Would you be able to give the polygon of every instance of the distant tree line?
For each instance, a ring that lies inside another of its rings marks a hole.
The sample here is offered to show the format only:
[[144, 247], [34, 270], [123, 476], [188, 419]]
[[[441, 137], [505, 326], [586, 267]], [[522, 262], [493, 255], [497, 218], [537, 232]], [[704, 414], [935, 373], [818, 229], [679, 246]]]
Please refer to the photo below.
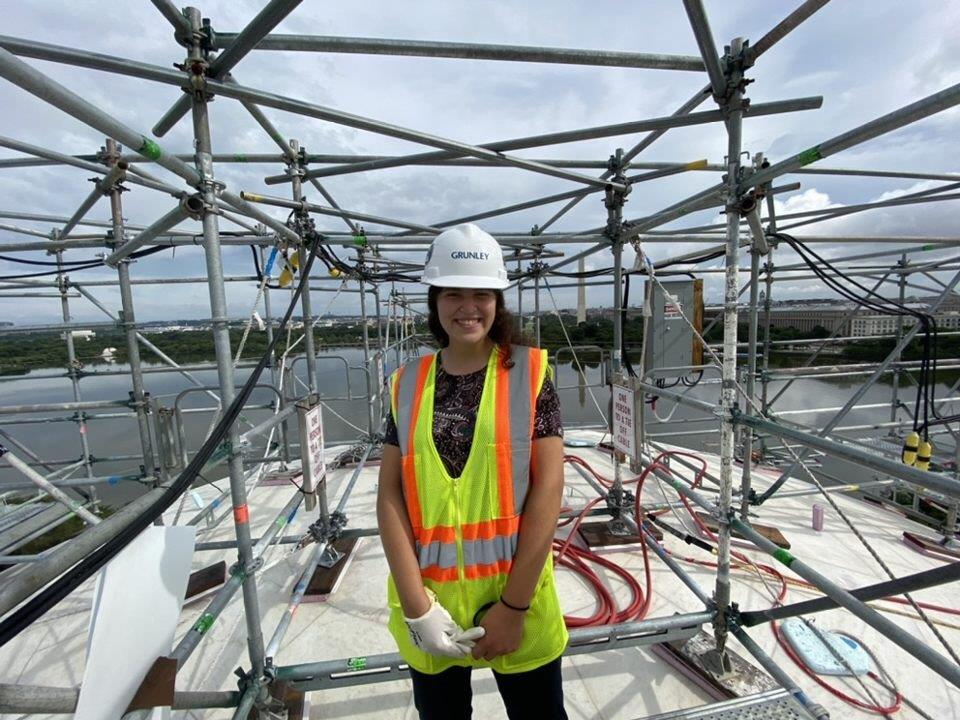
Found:
[[[0, 335], [0, 374], [25, 374], [29, 369], [67, 367], [66, 343], [58, 332]], [[563, 322], [555, 315], [542, 315], [540, 322], [540, 346], [553, 352], [567, 345], [567, 335], [572, 345], [595, 345], [609, 349], [613, 342], [613, 322], [611, 318], [593, 318], [578, 324], [573, 315], [563, 315]], [[177, 362], [202, 362], [214, 359], [213, 339], [210, 330], [178, 331], [143, 334]], [[103, 362], [100, 355], [106, 347], [115, 347], [114, 359], [121, 364], [128, 360], [125, 334], [118, 330], [99, 331], [92, 339], [75, 338], [76, 359], [85, 366]], [[317, 348], [355, 346], [362, 344], [362, 325], [357, 323], [314, 328], [314, 339]], [[873, 361], [885, 358], [896, 344], [895, 337], [850, 343], [843, 345], [842, 358], [853, 361]], [[771, 340], [802, 340], [826, 338], [831, 333], [823, 326], [817, 326], [807, 332], [791, 327], [771, 327]], [[643, 317], [637, 316], [625, 320], [623, 334], [626, 345], [638, 353], [643, 340]], [[266, 332], [255, 329], [249, 333], [242, 355], [246, 359], [258, 359], [267, 350]], [[939, 339], [938, 358], [960, 357], [960, 336]], [[904, 350], [903, 359], [914, 360], [922, 356], [922, 340], [916, 339]], [[718, 322], [704, 334], [709, 343], [720, 343], [723, 337], [723, 326]], [[534, 342], [533, 322], [526, 318], [522, 336], [529, 345]], [[243, 328], [230, 328], [231, 346], [235, 353], [243, 333]], [[738, 327], [738, 341], [747, 341], [748, 326], [741, 323]], [[141, 356], [146, 363], [158, 360], [152, 353], [141, 346]], [[425, 324], [419, 324], [416, 329], [422, 336], [427, 334]], [[283, 353], [285, 343], [282, 337], [276, 354]], [[375, 343], [376, 330], [370, 329], [371, 341]]]

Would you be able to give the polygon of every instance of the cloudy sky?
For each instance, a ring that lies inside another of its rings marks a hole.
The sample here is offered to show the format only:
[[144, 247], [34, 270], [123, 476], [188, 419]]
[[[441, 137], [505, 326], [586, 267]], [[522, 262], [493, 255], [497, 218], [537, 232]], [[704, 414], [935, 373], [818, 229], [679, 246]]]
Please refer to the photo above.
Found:
[[[441, 59], [254, 51], [233, 70], [238, 83], [456, 140], [479, 143], [671, 114], [707, 82], [704, 73]], [[834, 0], [762, 57], [749, 73], [748, 97], [755, 103], [815, 95], [825, 98], [820, 110], [746, 120], [743, 149], [764, 153], [774, 162], [960, 81], [960, 4], [946, 0], [918, 0], [908, 8], [896, 0]], [[698, 55], [697, 46], [679, 0], [649, 0], [637, 3], [517, 2], [323, 3], [306, 0], [276, 30], [282, 33], [456, 41]], [[329, 178], [323, 183], [344, 208], [427, 224], [574, 188], [573, 182], [517, 169], [399, 168]], [[128, 2], [38, 0], [28, 3], [1, 0], [4, 34], [129, 58], [166, 67], [183, 60], [183, 49], [173, 41], [171, 28], [147, 0]], [[820, 162], [821, 166], [960, 173], [960, 112], [954, 108]], [[29, 59], [30, 64], [145, 136], [180, 93], [175, 87]], [[72, 154], [94, 153], [104, 142], [103, 135], [0, 78], [0, 135]], [[90, 191], [89, 171], [62, 167], [0, 169], [0, 210], [69, 216]], [[955, 200], [867, 212], [802, 229], [805, 234], [958, 236]], [[783, 179], [803, 183], [798, 192], [778, 196], [778, 211], [791, 212], [874, 201], [942, 185], [939, 181], [802, 175]], [[428, 149], [416, 144], [267, 108], [265, 112], [285, 137], [298, 139], [309, 152], [347, 154], [408, 154]], [[718, 48], [737, 35], [755, 41], [793, 9], [799, 1], [707, 0], [705, 4]], [[642, 161], [723, 163], [727, 139], [720, 123], [670, 131], [637, 158]], [[215, 153], [277, 152], [275, 146], [237, 102], [221, 97], [211, 105]], [[205, 317], [210, 311], [205, 285], [135, 286], [139, 319]], [[628, 218], [643, 217], [718, 181], [718, 173], [693, 172], [636, 185], [625, 210]], [[177, 248], [132, 265], [132, 277], [194, 277], [206, 274], [200, 248]], [[642, 134], [516, 152], [523, 157], [606, 160], [617, 148], [632, 148]], [[230, 188], [287, 196], [289, 186], [265, 186], [263, 177], [281, 172], [281, 166], [223, 164], [215, 172]], [[200, 8], [218, 32], [237, 32], [264, 6], [264, 0], [206, 2]], [[61, 312], [56, 298], [9, 299], [0, 293], [3, 319], [19, 323], [56, 322]], [[170, 197], [135, 185], [122, 197], [128, 222], [147, 225], [171, 208]], [[526, 233], [560, 209], [559, 203], [485, 221], [486, 229]], [[571, 233], [605, 223], [601, 196], [591, 196], [551, 229]], [[257, 293], [253, 282], [228, 287], [230, 315], [247, 316]], [[190, 119], [184, 119], [160, 143], [169, 152], [192, 152]], [[244, 248], [224, 248], [227, 274], [251, 274], [250, 252]], [[777, 298], [827, 295], [813, 282], [778, 283]], [[357, 295], [315, 299], [314, 311], [355, 312]], [[696, 213], [661, 229], [671, 230], [719, 222], [716, 210]], [[75, 320], [101, 320], [106, 318], [82, 298], [71, 302]], [[0, 218], [0, 222], [49, 233], [60, 225]], [[90, 288], [109, 307], [119, 309], [119, 296], [113, 287]], [[659, 244], [648, 247], [654, 259], [686, 251], [687, 246]], [[116, 273], [102, 269], [73, 274], [75, 280], [110, 280]], [[36, 239], [0, 229], [0, 246]], [[590, 289], [590, 304], [612, 304], [608, 289]], [[720, 298], [719, 275], [708, 275], [707, 300]], [[334, 218], [317, 217], [319, 228], [341, 231], [345, 226]], [[37, 269], [0, 261], [3, 276]], [[105, 199], [87, 215], [105, 221], [110, 210]], [[68, 261], [92, 258], [95, 248], [68, 252]], [[609, 254], [592, 257], [589, 267], [608, 267]], [[555, 294], [561, 306], [573, 303], [572, 290]], [[155, 172], [179, 187], [183, 182], [158, 168]], [[40, 251], [19, 256], [50, 260]], [[791, 262], [789, 252], [780, 253], [777, 263]], [[0, 158], [22, 156], [0, 148]], [[311, 187], [307, 198], [323, 202]], [[841, 250], [817, 246], [834, 256]], [[286, 211], [267, 209], [280, 219]]]

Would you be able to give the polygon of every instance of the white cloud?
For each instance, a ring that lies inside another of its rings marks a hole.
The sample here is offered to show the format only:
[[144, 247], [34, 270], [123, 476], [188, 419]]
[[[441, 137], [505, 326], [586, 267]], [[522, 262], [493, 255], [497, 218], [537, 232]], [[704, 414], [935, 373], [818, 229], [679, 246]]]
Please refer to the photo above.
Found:
[[[670, 114], [706, 83], [703, 74], [659, 71], [357, 55], [255, 52], [238, 64], [234, 75], [240, 83], [465, 142], [484, 142]], [[745, 121], [744, 148], [778, 160], [959, 81], [960, 11], [955, 5], [919, 6], [906, 13], [896, 0], [872, 2], [870, 14], [843, 3], [829, 4], [757, 61], [747, 91], [754, 103], [820, 93], [825, 97], [822, 110]], [[277, 28], [280, 32], [610, 49], [697, 55], [697, 48], [683, 10], [670, 4], [575, 3], [390, 3], [382, 1], [324, 6], [304, 3]], [[421, 223], [436, 222], [570, 189], [570, 182], [512, 169], [433, 168], [396, 169], [327, 178], [323, 183], [345, 208]], [[5, 34], [120, 55], [166, 67], [184, 58], [167, 24], [148, 3], [17, 3], [5, 8]], [[823, 165], [956, 172], [960, 148], [956, 111], [949, 111], [822, 161]], [[29, 59], [25, 61], [145, 134], [180, 94], [177, 88]], [[70, 153], [94, 153], [104, 141], [100, 134], [0, 79], [0, 134]], [[70, 215], [90, 189], [86, 171], [61, 168], [0, 170], [0, 208]], [[951, 202], [871, 211], [797, 229], [802, 233], [956, 235]], [[796, 175], [803, 182], [802, 192], [776, 197], [777, 214], [797, 213], [895, 197], [929, 187], [907, 181]], [[315, 153], [413, 153], [424, 149], [412, 143], [267, 108], [263, 110], [281, 132]], [[713, 0], [706, 3], [718, 48], [736, 34], [755, 41], [790, 9], [775, 2]], [[669, 131], [638, 159], [642, 160], [722, 162], [727, 146], [721, 123]], [[236, 102], [220, 97], [211, 106], [214, 152], [273, 153], [277, 148]], [[696, 172], [637, 185], [629, 199], [627, 217], [646, 216], [717, 181], [720, 175]], [[178, 286], [175, 308], [163, 287], [138, 285], [135, 297], [141, 319], [208, 313], [204, 286]], [[643, 135], [524, 150], [516, 154], [533, 158], [573, 157], [606, 160], [618, 147], [631, 148]], [[231, 187], [287, 197], [289, 185], [265, 186], [262, 177], [283, 171], [279, 165], [219, 165], [217, 175]], [[263, 0], [214, 0], [202, 6], [217, 32], [238, 31], [263, 5]], [[134, 265], [134, 277], [203, 273], [202, 253], [183, 247], [173, 260], [167, 252]], [[171, 207], [171, 198], [136, 187], [123, 197], [125, 214], [131, 222], [147, 225]], [[604, 225], [606, 215], [599, 194], [593, 194], [550, 229], [561, 233]], [[527, 232], [562, 207], [557, 203], [482, 222], [495, 231]], [[55, 300], [1, 301], [4, 316], [20, 321], [56, 320], [60, 312]], [[192, 153], [189, 117], [159, 142], [170, 152]], [[230, 313], [245, 316], [256, 291], [251, 282], [229, 287]], [[223, 251], [228, 275], [251, 274], [249, 250], [233, 247]], [[702, 246], [652, 245], [650, 254], [657, 259]], [[688, 222], [703, 224], [722, 220], [715, 209], [692, 215]], [[590, 289], [589, 302], [609, 305], [610, 289]], [[74, 312], [81, 319], [100, 319], [98, 311], [76, 302]], [[332, 217], [317, 217], [319, 228], [341, 231], [344, 225]], [[808, 285], [784, 284], [777, 293], [810, 293]], [[561, 305], [574, 302], [574, 289], [554, 292]], [[335, 311], [352, 311], [356, 297], [338, 299]], [[26, 241], [26, 237], [0, 231], [0, 244]], [[590, 259], [590, 267], [609, 267], [609, 252]], [[88, 217], [105, 220], [109, 211], [103, 201]], [[112, 289], [99, 290], [115, 309], [119, 304]], [[48, 232], [52, 224], [9, 221]], [[91, 258], [93, 250], [77, 251], [67, 258]], [[0, 261], [0, 275], [21, 268]], [[283, 219], [287, 211], [264, 207], [272, 216]], [[97, 270], [88, 277], [111, 278], [113, 273]], [[180, 187], [169, 172], [151, 170]], [[707, 275], [710, 293], [720, 276]], [[308, 197], [320, 202], [318, 192], [308, 186]]]

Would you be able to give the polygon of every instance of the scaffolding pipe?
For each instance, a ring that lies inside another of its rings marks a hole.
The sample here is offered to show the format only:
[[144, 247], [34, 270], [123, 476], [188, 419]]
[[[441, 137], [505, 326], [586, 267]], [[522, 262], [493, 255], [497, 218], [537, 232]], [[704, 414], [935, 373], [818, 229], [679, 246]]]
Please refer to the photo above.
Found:
[[42, 560], [26, 567], [5, 573], [5, 582], [0, 584], [0, 616], [4, 615], [53, 580], [58, 577], [114, 536], [153, 504], [164, 493], [164, 488], [156, 488], [137, 498], [97, 524], [88, 527], [79, 535], [49, 551]]
[[[138, 430], [143, 456], [145, 473], [151, 477], [154, 473], [155, 469], [151, 436], [147, 416], [146, 397], [139, 348], [135, 326], [136, 321], [128, 262], [120, 262], [117, 267], [126, 338], [134, 407], [137, 417]], [[121, 202], [121, 194], [119, 188], [111, 184], [109, 191], [113, 236], [117, 242], [122, 242], [125, 236]], [[118, 160], [119, 149], [114, 140], [108, 137], [105, 142], [106, 154], [109, 160], [117, 163], [112, 167], [127, 166], [122, 160]]]
[[940, 112], [960, 103], [960, 83], [947, 88], [809, 148], [794, 156], [755, 173], [746, 179], [740, 189], [744, 191], [750, 188], [768, 182], [781, 175], [799, 168]]
[[[712, 612], [695, 612], [619, 624], [575, 629], [570, 632], [570, 641], [565, 654], [575, 654], [577, 650], [598, 643], [622, 640], [629, 642], [631, 636], [651, 635], [699, 626], [711, 620]], [[276, 680], [300, 683], [321, 680], [340, 674], [348, 674], [353, 670], [346, 659], [276, 667]], [[366, 656], [366, 670], [369, 674], [365, 676], [365, 680], [375, 682], [378, 678], [377, 669], [395, 669], [404, 662], [397, 653]], [[380, 674], [383, 680], [394, 680], [398, 677], [387, 672]]]
[[[257, 50], [341, 53], [521, 62], [552, 63], [606, 67], [659, 69], [685, 71], [703, 71], [703, 63], [699, 58], [691, 56], [639, 53], [602, 50], [423, 41], [417, 40], [273, 34], [266, 37], [255, 46]], [[213, 33], [212, 44], [214, 48], [228, 47], [238, 35], [231, 33]]]
[[[228, 324], [227, 304], [222, 280], [223, 270], [219, 236], [218, 216], [213, 211], [217, 197], [217, 185], [213, 175], [212, 148], [208, 110], [208, 97], [204, 94], [196, 93], [191, 96], [193, 127], [196, 144], [198, 179], [205, 208], [202, 218], [204, 238], [204, 252], [209, 280], [209, 292], [214, 344], [221, 398], [224, 408], [233, 402], [236, 393]], [[235, 452], [230, 452], [228, 460], [230, 487], [235, 529], [238, 542], [238, 565], [243, 576], [242, 585], [247, 634], [247, 647], [251, 664], [251, 681], [258, 684], [262, 681], [264, 670], [263, 639], [260, 624], [260, 609], [255, 576], [256, 566], [250, 539], [249, 510], [247, 503], [247, 494], [241, 456]], [[189, 62], [202, 62], [204, 58], [198, 35], [202, 31], [201, 14], [197, 8], [188, 7], [185, 12], [195, 33], [189, 48]], [[235, 423], [228, 428], [226, 440], [230, 448], [238, 448], [237, 428]]]
[[[18, 684], [0, 684], [0, 713], [36, 713], [73, 714], [76, 709], [80, 691], [80, 687], [54, 687]], [[172, 709], [181, 710], [236, 707], [240, 694], [235, 691], [174, 691]]]
[[[722, 121], [724, 117], [719, 110], [698, 112], [656, 118], [498, 141], [477, 146], [483, 153], [452, 147], [439, 151], [392, 157], [340, 166], [308, 171], [304, 177], [323, 177], [447, 160], [472, 155], [500, 166], [513, 164], [511, 156], [502, 155], [503, 152], [587, 140], [634, 134], [641, 131], [670, 129]], [[746, 116], [755, 117], [796, 111], [818, 109], [822, 104], [822, 97], [816, 96], [757, 104], [749, 108]], [[290, 179], [283, 175], [265, 177], [267, 185], [285, 182]], [[594, 178], [589, 184], [602, 189], [609, 175], [605, 175], [598, 179]], [[550, 169], [554, 173], [563, 173], [562, 169], [549, 165], [537, 163], [537, 167]], [[283, 108], [274, 101], [276, 107], [296, 112], [287, 100]], [[422, 139], [417, 142], [444, 147], [438, 143], [426, 143]], [[307, 114], [319, 117], [316, 110]], [[578, 178], [586, 177], [575, 173]], [[334, 118], [324, 118], [340, 122]]]
[[[726, 200], [727, 224], [724, 322], [724, 346], [720, 406], [725, 415], [733, 410], [737, 401], [736, 383], [737, 367], [736, 347], [738, 327], [738, 261], [740, 220], [739, 209], [741, 196], [739, 190], [743, 95], [742, 70], [740, 66], [744, 44], [741, 38], [734, 38], [728, 50], [728, 69], [724, 84], [719, 90], [724, 91], [728, 82], [733, 90], [728, 94], [720, 95], [712, 72], [711, 78], [716, 100], [728, 114], [727, 124], [728, 140], [727, 160], [728, 166], [728, 184]], [[729, 518], [731, 514], [735, 447], [735, 428], [730, 422], [720, 422], [720, 489], [718, 503], [717, 573], [714, 597], [716, 612], [714, 620], [714, 637], [719, 658], [724, 662], [730, 599], [730, 549], [731, 541]], [[702, 54], [713, 48], [712, 36], [700, 0], [684, 0]], [[713, 55], [703, 55], [709, 72], [711, 65], [720, 66], [713, 49]]]
[[189, 217], [198, 217], [204, 210], [203, 201], [196, 195], [184, 197], [177, 207], [165, 214], [146, 229], [111, 253], [103, 263], [116, 269], [120, 262], [158, 236], [166, 232]]
[[157, 9], [171, 24], [175, 30], [175, 36], [179, 41], [183, 38], [193, 33], [189, 22], [184, 14], [169, 0], [150, 0]]
[[112, 165], [105, 176], [98, 180], [94, 180], [94, 188], [60, 231], [57, 237], [58, 241], [65, 241], [78, 224], [102, 196], [110, 195], [116, 183], [123, 180], [128, 166], [125, 161], [121, 160]]
[[[194, 624], [180, 640], [169, 656], [178, 661], [178, 668], [182, 668], [216, 620], [230, 602], [233, 596], [243, 585], [248, 577], [252, 577], [239, 564], [231, 568], [231, 574], [224, 585], [219, 589]], [[281, 529], [288, 524], [302, 502], [304, 495], [298, 491], [278, 514], [272, 523], [251, 549], [250, 561], [255, 563], [274, 541]], [[260, 616], [256, 615], [255, 621], [259, 627]]]
[[[958, 581], [960, 577], [960, 562], [954, 562], [946, 565], [849, 591], [852, 596], [864, 602], [889, 598], [924, 589]], [[819, 612], [839, 607], [837, 601], [829, 597], [823, 597], [755, 611], [742, 611], [738, 619], [739, 623], [745, 627], [751, 627], [767, 622]]]
[[[210, 64], [206, 71], [207, 76], [211, 78], [219, 78], [226, 74], [265, 37], [278, 24], [303, 0], [270, 0], [270, 1], [233, 40]], [[182, 118], [191, 110], [191, 99], [189, 95], [183, 95], [157, 123], [151, 131], [158, 137], [162, 137]], [[191, 36], [191, 42], [196, 43], [201, 40], [200, 35], [205, 39], [208, 33], [205, 28], [194, 27], [186, 33]]]
[[[821, 438], [826, 436], [836, 427], [851, 408], [858, 403], [868, 390], [895, 360], [921, 329], [921, 324], [917, 323], [905, 333], [895, 347], [869, 378], [854, 394], [847, 402], [842, 410], [823, 427], [818, 434]], [[781, 475], [779, 479], [757, 498], [756, 504], [762, 504], [779, 489], [796, 468], [806, 455], [806, 451], [802, 451], [798, 457]], [[935, 314], [941, 305], [948, 297], [960, 281], [960, 271], [951, 280], [940, 295], [929, 306], [927, 311], [931, 314]], [[901, 468], [914, 471], [924, 477], [929, 474], [901, 464]], [[890, 473], [896, 476], [901, 477], [896, 473]]]
[[830, 715], [824, 708], [810, 699], [775, 661], [741, 628], [734, 622], [729, 629], [744, 647], [758, 662], [770, 676], [793, 696], [803, 707], [807, 709], [815, 720], [830, 720]]
[[83, 508], [83, 504], [73, 499], [45, 478], [13, 453], [0, 445], [0, 457], [5, 458], [9, 465], [27, 477], [30, 481], [53, 499], [66, 507], [89, 525], [98, 525], [102, 520], [92, 513]]
[[191, 185], [196, 185], [200, 180], [199, 174], [185, 163], [167, 154], [153, 141], [127, 127], [74, 93], [20, 60], [6, 49], [0, 48], [0, 76], [60, 110], [152, 160], [185, 180]]
[[960, 666], [934, 651], [909, 631], [905, 630], [856, 598], [852, 594], [787, 551], [781, 548], [738, 518], [732, 517], [730, 521], [733, 529], [760, 549], [826, 594], [829, 598], [890, 640], [953, 685], [960, 688]]

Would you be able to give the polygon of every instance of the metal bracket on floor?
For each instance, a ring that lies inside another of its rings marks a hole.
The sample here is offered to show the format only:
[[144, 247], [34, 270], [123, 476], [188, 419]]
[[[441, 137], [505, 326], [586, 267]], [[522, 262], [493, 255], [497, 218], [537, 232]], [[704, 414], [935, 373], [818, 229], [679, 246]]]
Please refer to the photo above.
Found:
[[633, 510], [636, 498], [633, 493], [621, 487], [611, 489], [606, 495], [606, 503], [611, 512], [612, 517], [606, 525], [612, 535], [634, 536], [639, 534], [639, 529], [633, 515]]
[[299, 542], [297, 548], [301, 549], [311, 542], [326, 544], [318, 562], [321, 567], [330, 568], [337, 564], [343, 557], [343, 553], [334, 547], [334, 542], [339, 539], [347, 522], [347, 517], [343, 512], [335, 511], [325, 517], [323, 516], [310, 525], [307, 532]]

